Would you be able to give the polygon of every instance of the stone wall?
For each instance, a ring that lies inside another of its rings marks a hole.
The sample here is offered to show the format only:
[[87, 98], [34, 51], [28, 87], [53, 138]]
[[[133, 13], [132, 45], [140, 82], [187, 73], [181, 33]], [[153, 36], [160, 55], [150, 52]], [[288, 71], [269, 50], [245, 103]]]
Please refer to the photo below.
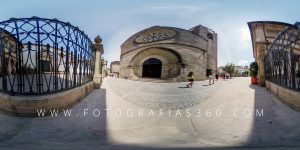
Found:
[[[188, 72], [194, 72], [194, 76], [195, 80], [201, 80], [206, 79], [206, 69], [217, 70], [217, 34], [206, 28], [200, 28], [201, 33], [198, 34], [192, 31], [176, 28], [155, 26], [137, 33], [129, 38], [122, 44], [121, 49], [120, 72], [120, 78], [131, 79], [137, 79], [142, 77], [142, 65], [144, 61], [150, 58], [155, 58], [163, 62], [161, 79], [173, 79], [170, 81], [186, 81]], [[213, 37], [207, 37], [209, 33]]]
[[283, 87], [266, 80], [265, 82], [266, 86], [266, 88], [279, 98], [281, 101], [289, 106], [294, 109], [300, 111], [300, 92], [294, 91]]
[[[191, 31], [178, 28], [154, 26], [154, 27], [149, 28], [139, 32], [135, 34], [125, 41], [121, 46], [121, 57], [128, 52], [142, 47], [164, 43], [174, 44], [183, 45], [187, 45], [193, 47], [199, 48], [200, 49], [207, 50], [207, 40], [204, 38], [198, 35], [192, 33]], [[167, 38], [159, 38], [156, 40], [150, 40], [155, 36], [159, 37], [160, 32], [161, 33], [168, 32], [170, 31], [174, 31], [170, 33], [175, 34], [171, 36], [164, 36]], [[145, 40], [145, 42], [137, 41], [135, 40], [140, 38]]]
[[[163, 79], [176, 78], [171, 81], [187, 81], [187, 75], [190, 71], [194, 71], [194, 78], [197, 80], [202, 80], [206, 78], [206, 68], [205, 51], [197, 49], [198, 48], [190, 47], [185, 45], [165, 44], [158, 44], [159, 47], [151, 46], [144, 47], [130, 52], [126, 54], [126, 57], [121, 58], [120, 69], [120, 78], [133, 79], [140, 78], [142, 73], [142, 63], [148, 58], [156, 58], [162, 61], [164, 65], [163, 64], [162, 77]], [[161, 54], [155, 54], [152, 49], [161, 49]], [[165, 54], [165, 56], [163, 51], [168, 51], [166, 50], [172, 51], [177, 54], [179, 58], [174, 54], [170, 52], [164, 52], [170, 55]], [[145, 56], [137, 59], [135, 58], [139, 57], [138, 54], [142, 54]], [[171, 69], [171, 73], [169, 76], [168, 74]], [[146, 51], [149, 50], [151, 51]]]
[[26, 96], [12, 96], [7, 94], [1, 93], [0, 94], [0, 111], [12, 114], [23, 116], [37, 116], [37, 109], [46, 109], [49, 114], [49, 109], [56, 109], [60, 111], [61, 111], [70, 107], [89, 94], [93, 89], [94, 81], [87, 83], [78, 87], [68, 90], [62, 92], [44, 95]]
[[191, 29], [190, 29], [193, 33], [198, 35], [205, 39], [207, 42], [207, 49], [206, 47], [207, 53], [207, 62], [208, 62], [206, 67], [209, 69], [214, 70], [212, 71], [217, 72], [217, 33], [216, 33], [210, 29], [201, 25], [197, 25], [199, 26], [196, 26]]

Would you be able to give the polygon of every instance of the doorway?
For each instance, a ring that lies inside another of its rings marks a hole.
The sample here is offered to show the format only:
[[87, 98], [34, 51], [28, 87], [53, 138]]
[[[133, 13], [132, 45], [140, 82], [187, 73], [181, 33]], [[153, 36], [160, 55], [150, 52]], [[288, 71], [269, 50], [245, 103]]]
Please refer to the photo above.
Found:
[[159, 78], [161, 78], [162, 67], [162, 63], [159, 59], [153, 58], [151, 58], [147, 60], [143, 63], [142, 77]]

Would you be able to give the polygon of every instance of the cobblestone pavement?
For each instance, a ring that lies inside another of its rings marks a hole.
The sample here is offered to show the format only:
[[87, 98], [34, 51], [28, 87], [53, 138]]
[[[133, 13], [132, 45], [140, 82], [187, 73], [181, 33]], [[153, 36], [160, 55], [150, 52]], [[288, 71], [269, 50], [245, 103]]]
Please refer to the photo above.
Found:
[[189, 108], [190, 107], [198, 104], [206, 100], [216, 92], [216, 90], [223, 84], [215, 84], [208, 86], [208, 81], [198, 81], [194, 83], [193, 88], [187, 88], [184, 86], [188, 83], [156, 83], [146, 82], [130, 81], [123, 79], [109, 78], [107, 82], [109, 87], [118, 95], [127, 101], [131, 103], [139, 106], [144, 108], [155, 109], [170, 109], [172, 110]]
[[218, 80], [215, 85], [207, 86], [208, 81], [199, 81], [195, 83], [193, 88], [183, 88], [187, 83], [157, 83], [123, 80], [124, 79], [106, 78], [103, 83], [101, 89], [96, 89], [79, 103], [72, 107], [72, 115], [62, 112], [57, 115], [33, 118], [27, 117], [18, 117], [0, 113], [0, 150], [37, 149], [48, 150], [59, 149], [68, 150], [87, 149], [91, 150], [106, 149], [219, 149], [246, 149], [250, 148], [267, 149], [300, 149], [300, 113], [286, 106], [264, 88], [250, 84], [250, 78], [236, 78], [228, 80]]

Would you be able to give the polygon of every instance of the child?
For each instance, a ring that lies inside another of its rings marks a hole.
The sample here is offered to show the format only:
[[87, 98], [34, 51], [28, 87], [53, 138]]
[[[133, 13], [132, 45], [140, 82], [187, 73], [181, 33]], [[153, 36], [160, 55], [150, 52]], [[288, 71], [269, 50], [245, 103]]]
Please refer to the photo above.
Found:
[[189, 72], [188, 76], [188, 80], [190, 83], [185, 86], [188, 88], [192, 88], [194, 80], [193, 77], [193, 72]]

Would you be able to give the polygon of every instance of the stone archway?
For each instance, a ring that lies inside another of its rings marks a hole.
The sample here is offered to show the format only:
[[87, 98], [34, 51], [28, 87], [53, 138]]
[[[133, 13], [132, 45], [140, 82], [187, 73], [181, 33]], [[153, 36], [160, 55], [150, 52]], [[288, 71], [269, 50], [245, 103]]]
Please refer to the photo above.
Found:
[[[152, 77], [166, 79], [177, 77], [179, 74], [180, 76], [180, 70], [181, 58], [179, 54], [172, 50], [163, 48], [152, 47], [144, 50], [135, 55], [132, 59], [130, 65], [132, 68], [133, 74], [137, 77]], [[156, 67], [152, 67], [155, 65], [153, 65], [149, 67], [146, 65], [146, 71], [145, 68], [144, 63], [148, 61], [147, 60], [157, 61], [156, 62]], [[156, 72], [155, 75], [150, 75], [147, 73], [145, 73], [149, 71], [152, 72]], [[162, 71], [158, 74], [158, 70]], [[155, 69], [152, 71], [150, 70]]]
[[161, 78], [162, 68], [162, 63], [159, 59], [153, 58], [151, 58], [144, 61], [143, 66], [142, 73], [142, 77], [159, 78]]

